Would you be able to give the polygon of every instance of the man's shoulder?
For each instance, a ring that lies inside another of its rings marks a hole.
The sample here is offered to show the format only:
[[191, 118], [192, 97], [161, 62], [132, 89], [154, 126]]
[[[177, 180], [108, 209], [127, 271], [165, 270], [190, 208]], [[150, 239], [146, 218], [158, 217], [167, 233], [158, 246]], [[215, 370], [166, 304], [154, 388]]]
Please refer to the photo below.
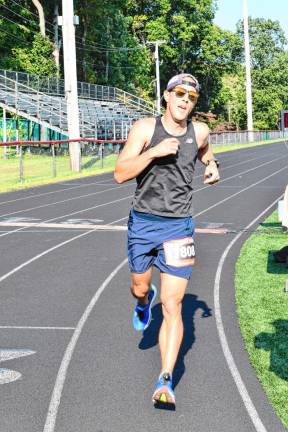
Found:
[[192, 122], [196, 133], [202, 134], [204, 135], [208, 135], [210, 131], [210, 130], [207, 124], [203, 122], [198, 121], [194, 121]]
[[206, 123], [197, 121], [193, 121], [193, 124], [195, 132], [196, 140], [199, 148], [201, 148], [207, 146], [209, 134], [210, 131], [209, 128]]
[[136, 129], [140, 129], [149, 130], [154, 129], [156, 122], [156, 118], [154, 117], [145, 117], [138, 120], [133, 124], [133, 128]]

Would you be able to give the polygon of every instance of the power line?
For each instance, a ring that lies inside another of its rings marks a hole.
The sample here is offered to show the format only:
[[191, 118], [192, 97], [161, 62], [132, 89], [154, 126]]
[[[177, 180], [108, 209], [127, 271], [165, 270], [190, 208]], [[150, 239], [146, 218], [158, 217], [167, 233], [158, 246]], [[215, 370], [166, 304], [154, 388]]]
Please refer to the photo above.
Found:
[[31, 22], [37, 26], [39, 24], [34, 21], [32, 21], [25, 17], [21, 15], [20, 15], [16, 12], [9, 8], [4, 4], [0, 4], [0, 6], [5, 8], [7, 10], [19, 17], [28, 22], [28, 23], [32, 23]]
[[[97, 50], [110, 51], [116, 51], [121, 50], [126, 51], [142, 49], [144, 48], [143, 46], [139, 47], [132, 48], [126, 47], [111, 47], [96, 43], [91, 41], [91, 45], [90, 46], [90, 41], [88, 39], [88, 44], [83, 44], [81, 39], [80, 38], [76, 36], [75, 39], [79, 41], [78, 44], [84, 47], [88, 47]], [[22, 7], [24, 9], [36, 17], [39, 18], [37, 14], [34, 13], [14, 0], [9, 0], [11, 1], [18, 6]], [[46, 20], [46, 24], [48, 24], [54, 28], [54, 24]], [[47, 29], [47, 31], [53, 34], [54, 34], [51, 30]], [[84, 48], [87, 50], [89, 49]]]
[[[24, 6], [14, 0], [9, 0], [11, 1], [19, 7], [20, 7], [25, 10], [29, 12], [32, 16], [33, 15], [39, 19], [39, 15], [38, 15], [34, 13]], [[52, 26], [54, 25], [48, 21], [46, 21], [46, 23]]]
[[[146, 49], [146, 46], [130, 47], [110, 47], [99, 44], [96, 43], [95, 45], [83, 44], [80, 42], [76, 43], [76, 47], [81, 50], [89, 51], [108, 52], [123, 52], [136, 51], [142, 49]], [[8, 21], [19, 26], [24, 26], [24, 24], [18, 22], [11, 19], [0, 14], [0, 17], [7, 20]], [[15, 13], [17, 16], [29, 22], [29, 20], [22, 16], [16, 13]], [[28, 9], [24, 7], [25, 11], [26, 10], [37, 17], [37, 15], [32, 13]], [[37, 31], [29, 30], [31, 33], [38, 34], [38, 32]], [[9, 0], [12, 1], [19, 6], [22, 6], [15, 1], [15, 0]], [[48, 32], [54, 35], [54, 33], [48, 29], [46, 29]], [[14, 13], [14, 11], [6, 7], [6, 9], [7, 9]], [[36, 25], [35, 21], [32, 23]]]
[[[106, 65], [100, 66], [98, 62], [92, 63], [92, 62], [88, 60], [84, 61], [81, 61], [77, 60], [76, 63], [80, 65], [87, 65], [91, 66], [95, 69], [101, 69], [101, 70], [106, 68]], [[137, 69], [137, 67], [135, 66], [109, 66], [109, 69]], [[63, 56], [64, 55], [60, 54], [60, 57], [63, 58]], [[97, 67], [94, 66], [98, 65], [97, 66]]]
[[[27, 11], [32, 15], [35, 16], [39, 21], [39, 16], [28, 9], [22, 5], [18, 3], [14, 0], [9, 0], [11, 1], [18, 6], [23, 8], [23, 9]], [[45, 21], [45, 25], [48, 24], [54, 27], [53, 23], [48, 22], [50, 21]], [[46, 28], [46, 31], [54, 35], [54, 32]], [[27, 19], [21, 15], [17, 14], [15, 14], [25, 19]], [[34, 20], [34, 22], [37, 26], [38, 24], [38, 23], [36, 24]], [[11, 12], [15, 13], [14, 11]], [[6, 9], [8, 9], [7, 6]]]
[[23, 44], [27, 45], [27, 46], [29, 45], [30, 47], [30, 43], [24, 40], [22, 40], [14, 35], [15, 34], [10, 33], [5, 30], [1, 28], [0, 27], [0, 32], [2, 32], [12, 37], [17, 40]]
[[[86, 45], [80, 44], [80, 45], [76, 43], [76, 47], [79, 49], [90, 52], [96, 51], [101, 52], [120, 52], [135, 51], [137, 50], [147, 48], [142, 46], [140, 47], [131, 48], [125, 47], [109, 48], [100, 48], [97, 46], [96, 46], [92, 48], [85, 48], [90, 45]], [[80, 46], [81, 45], [83, 46]]]
[[[23, 28], [24, 27], [28, 28], [25, 26], [25, 25], [12, 20], [7, 17], [4, 16], [0, 14], [0, 18], [4, 19]], [[34, 31], [29, 30], [32, 32]]]

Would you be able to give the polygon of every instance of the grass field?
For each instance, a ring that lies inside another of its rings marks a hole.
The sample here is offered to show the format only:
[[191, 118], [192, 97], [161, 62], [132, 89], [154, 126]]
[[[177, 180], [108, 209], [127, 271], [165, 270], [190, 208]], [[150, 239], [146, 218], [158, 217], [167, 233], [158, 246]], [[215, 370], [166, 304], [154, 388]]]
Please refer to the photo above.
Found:
[[69, 156], [56, 156], [56, 177], [53, 177], [53, 161], [51, 156], [33, 155], [25, 155], [23, 158], [23, 176], [24, 180], [21, 184], [19, 174], [19, 160], [16, 156], [6, 159], [0, 156], [0, 192], [3, 192], [56, 182], [71, 179], [94, 175], [113, 170], [117, 156], [116, 154], [112, 154], [103, 158], [103, 169], [100, 159], [93, 156], [82, 157], [81, 164], [82, 168], [79, 174], [70, 171], [70, 165]]
[[[20, 182], [19, 171], [19, 158], [15, 156], [4, 159], [3, 154], [3, 148], [0, 148], [0, 192], [4, 192], [52, 183], [60, 181], [94, 175], [113, 170], [116, 162], [117, 156], [112, 154], [104, 158], [102, 169], [100, 159], [92, 156], [82, 158], [81, 164], [82, 168], [80, 173], [71, 172], [69, 158], [68, 156], [56, 156], [56, 177], [53, 177], [53, 172], [52, 157], [43, 155], [25, 155], [23, 159], [23, 182]], [[213, 147], [214, 153], [236, 150], [237, 149], [253, 147], [264, 144], [271, 144], [282, 140], [272, 140], [270, 141], [265, 141], [248, 144], [223, 146], [221, 145]]]
[[260, 226], [258, 231], [251, 236], [243, 246], [237, 262], [235, 280], [237, 309], [241, 332], [252, 364], [263, 387], [277, 414], [281, 419], [284, 425], [288, 428], [288, 412], [287, 408], [288, 394], [288, 293], [284, 292], [285, 281], [288, 277], [288, 267], [284, 264], [275, 263], [272, 252], [280, 249], [288, 244], [288, 233], [282, 232], [281, 225], [278, 221], [276, 211]]
[[236, 150], [244, 148], [249, 148], [254, 147], [265, 144], [272, 144], [276, 142], [281, 142], [283, 141], [283, 137], [282, 139], [278, 139], [261, 141], [255, 142], [248, 144], [239, 144], [223, 145], [218, 145], [213, 147], [213, 152], [216, 153], [230, 151]]

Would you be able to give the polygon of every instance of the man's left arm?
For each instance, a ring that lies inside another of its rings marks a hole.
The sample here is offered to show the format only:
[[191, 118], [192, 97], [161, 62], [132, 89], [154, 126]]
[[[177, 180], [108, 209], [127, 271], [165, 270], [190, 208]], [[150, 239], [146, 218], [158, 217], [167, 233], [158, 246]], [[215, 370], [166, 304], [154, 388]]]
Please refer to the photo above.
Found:
[[209, 130], [208, 126], [204, 123], [200, 122], [195, 122], [194, 125], [197, 143], [198, 147], [198, 159], [205, 165], [204, 178], [204, 184], [212, 184], [217, 183], [220, 179], [218, 168], [219, 164], [215, 157], [214, 157], [212, 149], [209, 143]]

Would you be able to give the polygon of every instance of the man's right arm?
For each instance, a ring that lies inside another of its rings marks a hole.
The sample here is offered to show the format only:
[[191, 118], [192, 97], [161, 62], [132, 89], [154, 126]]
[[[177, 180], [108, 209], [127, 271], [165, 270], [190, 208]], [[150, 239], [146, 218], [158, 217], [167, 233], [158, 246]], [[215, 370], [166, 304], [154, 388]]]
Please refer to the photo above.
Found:
[[145, 119], [139, 120], [134, 124], [129, 133], [127, 141], [123, 149], [118, 158], [114, 173], [114, 177], [117, 183], [122, 183], [136, 177], [156, 158], [165, 156], [169, 154], [176, 154], [178, 150], [179, 141], [173, 138], [163, 140], [162, 142], [142, 153], [141, 152], [145, 145], [149, 144], [152, 137], [155, 124], [155, 120], [152, 118], [147, 118]]

